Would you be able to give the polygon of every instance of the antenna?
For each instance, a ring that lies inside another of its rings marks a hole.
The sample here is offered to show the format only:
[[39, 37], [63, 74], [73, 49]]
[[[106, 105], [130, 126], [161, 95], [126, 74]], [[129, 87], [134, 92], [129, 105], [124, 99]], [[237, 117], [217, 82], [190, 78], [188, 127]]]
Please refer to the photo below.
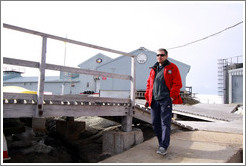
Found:
[[[64, 95], [65, 85], [64, 79], [65, 73], [64, 71], [63, 78], [62, 91], [62, 95]], [[64, 41], [65, 46], [64, 53], [64, 65], [65, 67], [66, 59], [66, 43], [68, 42]], [[66, 35], [66, 40], [67, 38], [67, 33]]]

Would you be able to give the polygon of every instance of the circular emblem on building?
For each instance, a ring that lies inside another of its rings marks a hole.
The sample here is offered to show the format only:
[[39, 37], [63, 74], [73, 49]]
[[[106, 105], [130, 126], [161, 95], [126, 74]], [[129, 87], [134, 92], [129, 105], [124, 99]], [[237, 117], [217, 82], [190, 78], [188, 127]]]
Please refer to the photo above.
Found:
[[137, 56], [137, 62], [141, 64], [145, 63], [147, 60], [147, 56], [145, 54], [141, 53]]
[[98, 63], [101, 63], [103, 61], [101, 60], [103, 59], [100, 58], [96, 59], [97, 64]]

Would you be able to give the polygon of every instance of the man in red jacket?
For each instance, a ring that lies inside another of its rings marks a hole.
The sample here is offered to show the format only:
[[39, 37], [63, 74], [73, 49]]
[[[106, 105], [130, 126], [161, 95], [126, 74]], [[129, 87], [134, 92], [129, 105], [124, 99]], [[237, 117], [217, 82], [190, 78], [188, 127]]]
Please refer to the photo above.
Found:
[[170, 140], [171, 125], [172, 111], [172, 104], [182, 104], [182, 100], [180, 96], [180, 90], [182, 87], [182, 83], [180, 73], [178, 67], [174, 64], [168, 61], [168, 53], [166, 49], [159, 49], [157, 53], [157, 61], [155, 65], [151, 69], [149, 77], [147, 81], [147, 86], [145, 96], [146, 102], [145, 107], [151, 106], [151, 112], [152, 124], [154, 132], [158, 139], [159, 145], [157, 152], [158, 154], [165, 155], [169, 146]]

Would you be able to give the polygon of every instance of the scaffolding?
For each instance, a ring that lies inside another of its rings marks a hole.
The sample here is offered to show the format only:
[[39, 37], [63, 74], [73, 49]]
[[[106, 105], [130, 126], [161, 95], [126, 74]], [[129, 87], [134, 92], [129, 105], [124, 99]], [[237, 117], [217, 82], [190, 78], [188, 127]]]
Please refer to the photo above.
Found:
[[220, 97], [221, 95], [225, 104], [227, 100], [226, 98], [227, 88], [228, 87], [227, 84], [227, 80], [226, 82], [228, 76], [227, 72], [228, 68], [228, 60], [226, 59], [218, 59], [218, 94]]
[[[243, 60], [243, 56], [241, 55], [242, 56], [229, 57], [231, 58], [223, 59], [218, 59], [218, 91], [218, 95], [222, 97], [225, 104], [229, 102], [228, 93], [229, 93], [228, 89], [229, 85], [228, 78], [228, 70], [232, 69], [233, 68], [237, 68], [237, 64], [242, 64]], [[236, 66], [233, 66], [234, 65]]]

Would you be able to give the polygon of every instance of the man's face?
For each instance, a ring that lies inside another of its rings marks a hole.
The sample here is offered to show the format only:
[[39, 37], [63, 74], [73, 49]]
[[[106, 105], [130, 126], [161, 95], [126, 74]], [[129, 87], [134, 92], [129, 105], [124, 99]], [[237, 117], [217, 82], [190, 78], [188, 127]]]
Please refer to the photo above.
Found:
[[167, 58], [168, 57], [165, 53], [164, 51], [157, 51], [157, 55], [165, 54], [165, 56], [157, 56], [156, 59], [157, 57], [157, 62], [160, 63], [164, 63], [164, 62]]

